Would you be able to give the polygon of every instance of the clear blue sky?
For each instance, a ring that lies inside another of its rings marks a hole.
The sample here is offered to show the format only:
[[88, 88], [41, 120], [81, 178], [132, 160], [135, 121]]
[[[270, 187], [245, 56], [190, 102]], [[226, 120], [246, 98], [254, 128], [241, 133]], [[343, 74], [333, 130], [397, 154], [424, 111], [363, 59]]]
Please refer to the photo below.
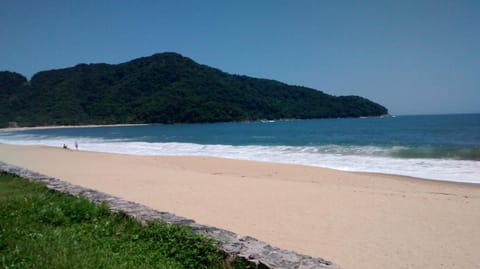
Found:
[[160, 52], [171, 51], [178, 52], [200, 63], [216, 67], [230, 73], [273, 79], [292, 84], [315, 88], [334, 95], [360, 95], [385, 105], [392, 114], [465, 113], [480, 112], [480, 1], [427, 1], [417, 0], [351, 1], [303, 0], [181, 1], [133, 1], [69, 0], [45, 1], [0, 0], [0, 69], [18, 72], [29, 78], [38, 71], [72, 66], [81, 63], [118, 63]]

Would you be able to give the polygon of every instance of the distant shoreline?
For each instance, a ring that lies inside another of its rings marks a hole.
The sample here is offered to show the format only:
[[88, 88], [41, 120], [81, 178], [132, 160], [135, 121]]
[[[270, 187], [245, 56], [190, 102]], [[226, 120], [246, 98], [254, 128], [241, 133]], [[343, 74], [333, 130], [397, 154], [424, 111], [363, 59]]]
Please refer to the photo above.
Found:
[[[138, 126], [157, 125], [170, 125], [165, 123], [139, 123], [137, 124], [98, 124], [75, 125], [54, 125], [42, 126], [20, 127], [12, 127], [0, 128], [0, 131], [14, 131], [31, 130], [52, 129], [75, 128], [87, 128], [110, 127]], [[280, 121], [306, 120], [333, 119], [340, 119], [338, 118], [314, 118], [308, 119], [286, 118], [282, 118], [280, 119], [263, 119], [253, 120], [237, 121], [215, 122], [189, 123], [171, 123], [174, 124], [202, 124], [225, 123], [246, 123], [257, 122], [266, 123]], [[353, 119], [376, 118], [391, 118], [396, 116], [388, 114], [377, 116], [355, 117], [346, 117], [341, 119]]]
[[53, 129], [77, 128], [89, 128], [110, 127], [116, 127], [137, 126], [141, 126], [152, 125], [150, 124], [112, 124], [96, 125], [92, 124], [94, 125], [61, 125], [55, 126], [57, 125], [45, 126], [23, 127], [14, 127], [0, 128], [0, 132], [3, 131], [13, 131], [32, 130]]

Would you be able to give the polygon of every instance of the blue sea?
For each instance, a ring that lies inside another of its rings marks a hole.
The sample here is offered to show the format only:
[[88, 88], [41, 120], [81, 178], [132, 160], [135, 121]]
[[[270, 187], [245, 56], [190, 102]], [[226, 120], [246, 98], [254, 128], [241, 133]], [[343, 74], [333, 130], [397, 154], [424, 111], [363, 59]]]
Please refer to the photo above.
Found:
[[70, 128], [6, 131], [0, 132], [0, 143], [26, 145], [44, 145], [61, 147], [65, 143], [72, 149], [76, 140], [80, 150], [141, 155], [180, 155], [211, 156], [237, 159], [298, 164], [331, 168], [347, 171], [375, 172], [449, 181], [480, 183], [480, 114], [400, 116], [387, 118], [293, 120], [232, 123], [125, 126], [84, 128]]

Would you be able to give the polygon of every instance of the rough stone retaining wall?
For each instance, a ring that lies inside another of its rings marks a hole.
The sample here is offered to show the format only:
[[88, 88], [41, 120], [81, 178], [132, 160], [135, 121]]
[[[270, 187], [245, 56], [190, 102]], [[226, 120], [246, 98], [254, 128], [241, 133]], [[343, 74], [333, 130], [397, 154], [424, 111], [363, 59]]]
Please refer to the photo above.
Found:
[[158, 211], [137, 203], [129, 201], [104, 193], [75, 185], [25, 169], [4, 163], [0, 161], [0, 172], [7, 172], [27, 179], [31, 181], [43, 182], [48, 189], [70, 194], [79, 197], [84, 197], [95, 203], [106, 203], [112, 212], [120, 212], [136, 219], [143, 223], [155, 220], [160, 220], [170, 224], [178, 224], [190, 226], [194, 233], [204, 235], [214, 239], [220, 242], [220, 249], [232, 258], [239, 258], [249, 262], [257, 268], [286, 269], [294, 268], [301, 269], [311, 269], [318, 268], [339, 269], [341, 268], [321, 258], [316, 258], [277, 248], [249, 236], [242, 236], [229, 231], [209, 226], [198, 224], [193, 220], [180, 217], [170, 213]]

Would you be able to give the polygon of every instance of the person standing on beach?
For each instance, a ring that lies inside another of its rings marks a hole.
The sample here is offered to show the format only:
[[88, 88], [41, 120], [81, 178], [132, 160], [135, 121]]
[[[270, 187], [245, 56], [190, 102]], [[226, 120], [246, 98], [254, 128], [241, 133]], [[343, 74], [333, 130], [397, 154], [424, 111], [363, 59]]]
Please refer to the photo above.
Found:
[[77, 151], [78, 149], [78, 143], [75, 139], [75, 147]]

